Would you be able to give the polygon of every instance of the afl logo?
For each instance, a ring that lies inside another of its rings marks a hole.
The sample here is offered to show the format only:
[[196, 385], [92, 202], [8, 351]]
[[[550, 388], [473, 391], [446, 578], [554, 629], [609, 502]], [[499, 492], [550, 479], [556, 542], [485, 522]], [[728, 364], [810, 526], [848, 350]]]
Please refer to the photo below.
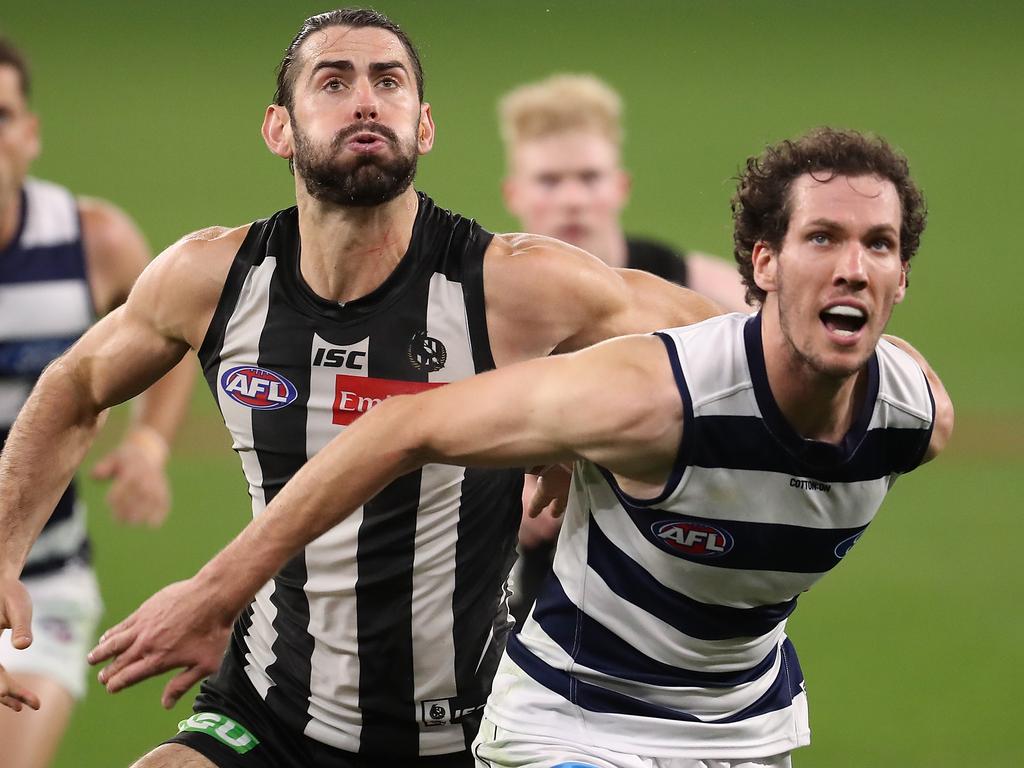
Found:
[[845, 539], [836, 545], [834, 552], [836, 557], [841, 560], [854, 546], [862, 535], [863, 531], [858, 533]]
[[651, 530], [658, 542], [668, 551], [673, 554], [695, 557], [717, 557], [725, 554], [731, 550], [734, 542], [732, 537], [727, 531], [704, 523], [677, 520], [653, 523]]
[[447, 350], [441, 341], [428, 335], [425, 331], [417, 332], [412, 338], [408, 350], [408, 358], [410, 363], [416, 370], [428, 372], [435, 372], [444, 368], [447, 360]]
[[226, 371], [221, 378], [221, 387], [227, 395], [240, 404], [252, 409], [261, 410], [272, 410], [285, 407], [296, 399], [297, 395], [296, 387], [281, 375], [269, 370], [252, 366], [239, 366]]

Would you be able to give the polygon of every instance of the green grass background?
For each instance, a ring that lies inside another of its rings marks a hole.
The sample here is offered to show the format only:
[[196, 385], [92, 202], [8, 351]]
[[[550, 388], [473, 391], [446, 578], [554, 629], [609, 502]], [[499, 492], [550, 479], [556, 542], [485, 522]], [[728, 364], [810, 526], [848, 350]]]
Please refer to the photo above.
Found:
[[[729, 198], [739, 164], [765, 144], [823, 123], [879, 131], [905, 150], [930, 201], [931, 221], [915, 265], [909, 299], [897, 311], [891, 328], [919, 345], [942, 375], [958, 406], [958, 430], [947, 456], [900, 482], [854, 556], [806, 597], [790, 625], [807, 675], [814, 742], [794, 758], [798, 766], [990, 766], [1015, 764], [1021, 656], [1024, 638], [1019, 547], [1022, 460], [1020, 246], [1024, 64], [1021, 4], [998, 2], [775, 2], [734, 0], [675, 2], [380, 2], [420, 45], [438, 132], [436, 148], [422, 163], [417, 187], [498, 231], [516, 228], [499, 200], [503, 160], [494, 114], [496, 97], [509, 87], [556, 70], [596, 72], [621, 90], [627, 102], [627, 164], [635, 175], [635, 193], [625, 218], [630, 230], [719, 254], [730, 252]], [[36, 81], [34, 104], [44, 123], [44, 153], [34, 172], [120, 204], [139, 221], [156, 251], [202, 225], [243, 223], [291, 203], [292, 185], [284, 164], [265, 150], [258, 131], [280, 55], [304, 16], [323, 8], [303, 2], [47, 2], [4, 4], [0, 27], [32, 55]], [[157, 532], [120, 529], [109, 522], [100, 489], [86, 482], [109, 626], [165, 582], [188, 576], [247, 521], [245, 486], [208, 391], [199, 390], [172, 464], [176, 510], [165, 528]], [[110, 697], [95, 683], [76, 714], [56, 765], [63, 767], [122, 766], [172, 732], [187, 706], [166, 714], [159, 708], [159, 681]]]

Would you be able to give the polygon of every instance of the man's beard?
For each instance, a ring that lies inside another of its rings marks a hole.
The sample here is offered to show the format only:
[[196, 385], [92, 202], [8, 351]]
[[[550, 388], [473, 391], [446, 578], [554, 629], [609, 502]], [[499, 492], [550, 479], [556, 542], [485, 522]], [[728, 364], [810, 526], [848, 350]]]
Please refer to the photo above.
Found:
[[[418, 157], [415, 149], [404, 155], [402, 145], [394, 131], [380, 123], [366, 122], [352, 125], [338, 133], [326, 149], [315, 146], [293, 121], [293, 134], [295, 138], [294, 166], [302, 178], [309, 194], [317, 200], [342, 206], [369, 207], [380, 205], [394, 199], [408, 188], [415, 175]], [[351, 137], [364, 132], [372, 132], [384, 138], [398, 150], [392, 159], [375, 156], [357, 155], [346, 164], [336, 158]]]

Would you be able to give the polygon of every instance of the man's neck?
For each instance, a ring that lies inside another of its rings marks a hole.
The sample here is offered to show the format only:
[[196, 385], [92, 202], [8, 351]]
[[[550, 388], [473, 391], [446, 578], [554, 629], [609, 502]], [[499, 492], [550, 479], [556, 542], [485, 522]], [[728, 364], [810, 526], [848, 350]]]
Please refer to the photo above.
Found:
[[22, 203], [20, 187], [7, 197], [0, 193], [0, 250], [6, 249], [11, 243], [17, 232], [22, 213]]
[[762, 342], [768, 382], [773, 398], [786, 420], [801, 437], [834, 444], [841, 442], [853, 423], [865, 396], [867, 378], [865, 368], [845, 377], [828, 376], [814, 369], [798, 355], [782, 332], [776, 312], [763, 311], [762, 316]]
[[297, 187], [300, 237], [301, 241], [300, 270], [305, 281], [316, 294], [328, 300], [343, 303], [365, 296], [381, 285], [393, 271], [408, 250], [419, 201], [412, 186], [389, 203], [371, 207], [342, 207], [325, 204], [310, 197], [303, 188]]
[[621, 229], [616, 228], [609, 236], [602, 239], [591, 247], [590, 252], [612, 268], [625, 268], [628, 264], [628, 248], [625, 236]]

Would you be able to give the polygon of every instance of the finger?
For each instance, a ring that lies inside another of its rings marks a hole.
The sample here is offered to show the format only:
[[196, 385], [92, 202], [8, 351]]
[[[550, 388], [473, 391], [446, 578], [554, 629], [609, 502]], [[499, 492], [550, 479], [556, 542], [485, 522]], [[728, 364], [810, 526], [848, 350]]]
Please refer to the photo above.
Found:
[[36, 695], [28, 689], [12, 684], [7, 687], [0, 685], [0, 703], [16, 711], [21, 711], [23, 705], [27, 705], [34, 710], [40, 709], [40, 701]]
[[91, 477], [95, 479], [102, 480], [110, 479], [115, 474], [118, 462], [116, 453], [111, 453], [100, 460], [93, 468], [91, 472]]
[[194, 666], [183, 671], [172, 678], [165, 687], [161, 700], [162, 706], [166, 709], [172, 708], [185, 693], [194, 685], [209, 674], [199, 666]]
[[[100, 642], [87, 654], [87, 660], [92, 666], [125, 653], [129, 650], [135, 638], [134, 633], [128, 630], [117, 631], [116, 629], [109, 630], [100, 638]], [[100, 674], [100, 681], [104, 682], [103, 674], [108, 670], [104, 669]]]
[[23, 650], [29, 647], [33, 641], [33, 637], [31, 629], [32, 611], [31, 601], [26, 591], [16, 591], [11, 594], [6, 606], [8, 615], [9, 624], [11, 628], [11, 642], [14, 649]]
[[144, 680], [174, 668], [176, 664], [165, 662], [162, 658], [154, 656], [146, 656], [128, 665], [112, 676], [108, 677], [105, 682], [106, 690], [112, 694], [124, 689]]

